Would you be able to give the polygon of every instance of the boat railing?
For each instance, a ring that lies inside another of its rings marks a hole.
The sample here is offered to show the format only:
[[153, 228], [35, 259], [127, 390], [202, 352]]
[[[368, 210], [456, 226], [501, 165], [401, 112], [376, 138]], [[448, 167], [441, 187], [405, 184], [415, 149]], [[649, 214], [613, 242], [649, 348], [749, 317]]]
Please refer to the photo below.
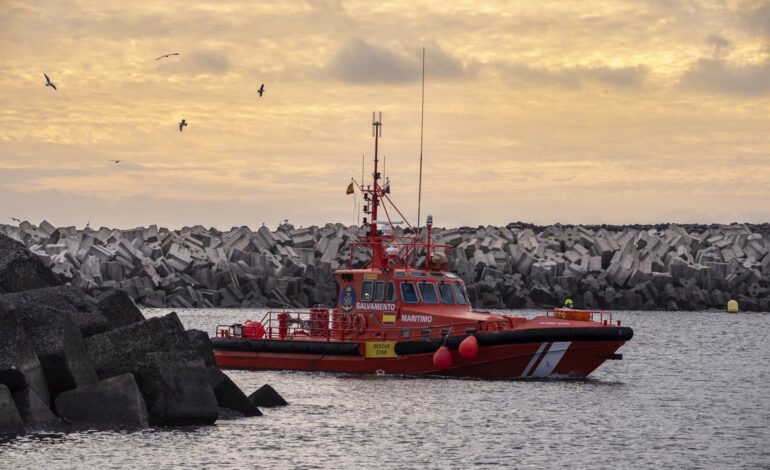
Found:
[[383, 341], [440, 339], [449, 336], [465, 335], [481, 332], [503, 331], [511, 328], [511, 322], [506, 319], [495, 321], [452, 323], [453, 324], [400, 327], [370, 323], [366, 315], [359, 313], [342, 313], [332, 309], [315, 307], [307, 311], [268, 311], [260, 322], [247, 322], [243, 324], [217, 325], [216, 337], [227, 338], [260, 339], [302, 339], [318, 341]]
[[[580, 310], [565, 308], [558, 308], [550, 311], [546, 312], [547, 316], [560, 319], [578, 321], [595, 322], [600, 323], [605, 326], [613, 325], [612, 313], [598, 310]], [[620, 322], [618, 321], [617, 325], [619, 326]]]
[[[376, 245], [383, 246], [387, 257], [391, 260], [394, 267], [398, 267], [402, 266], [407, 267], [414, 266], [417, 262], [420, 255], [426, 254], [428, 246], [425, 241], [418, 238], [405, 236], [394, 236], [390, 237], [383, 237], [382, 241], [377, 242], [363, 241], [350, 243], [349, 265], [352, 267], [353, 260], [355, 259], [355, 250], [358, 248], [371, 249]], [[438, 244], [430, 243], [430, 251], [433, 253], [443, 253], [448, 259], [448, 251], [452, 245], [444, 244]]]

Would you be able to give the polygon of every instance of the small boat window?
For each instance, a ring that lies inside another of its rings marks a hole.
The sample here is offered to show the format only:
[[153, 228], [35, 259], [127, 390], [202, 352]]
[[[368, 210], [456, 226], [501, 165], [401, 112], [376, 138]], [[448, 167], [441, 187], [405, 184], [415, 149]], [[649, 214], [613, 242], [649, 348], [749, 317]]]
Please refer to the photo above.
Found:
[[452, 284], [456, 299], [457, 299], [457, 303], [462, 304], [468, 304], [468, 300], [463, 287], [461, 283], [454, 283]]
[[418, 301], [417, 292], [414, 283], [410, 282], [401, 282], [400, 285], [402, 301], [405, 303], [417, 303]]
[[426, 328], [421, 330], [421, 337], [427, 339], [431, 337], [432, 332], [430, 328]]
[[405, 272], [401, 271], [396, 271], [394, 274], [398, 277], [404, 277], [406, 276]]
[[381, 281], [375, 283], [374, 292], [374, 299], [372, 299], [376, 302], [380, 302], [384, 300], [385, 294], [385, 283]]
[[454, 304], [455, 300], [454, 296], [452, 292], [452, 288], [450, 284], [445, 282], [439, 282], [438, 286], [440, 295], [441, 297], [441, 301], [446, 304]]
[[431, 276], [441, 278], [441, 277], [445, 277], [443, 272], [430, 272]]
[[392, 281], [387, 282], [385, 300], [387, 302], [394, 302], [396, 297], [395, 290], [394, 282]]
[[373, 282], [369, 281], [362, 281], [362, 288], [361, 301], [371, 301], [373, 297], [373, 291], [374, 287]]
[[409, 329], [402, 329], [401, 332], [401, 337], [404, 338], [409, 338], [411, 335], [411, 330]]
[[420, 271], [414, 271], [410, 274], [415, 277], [425, 277], [428, 275], [424, 272]]
[[431, 282], [419, 282], [418, 284], [423, 302], [430, 304], [438, 303], [438, 297], [436, 292], [435, 285]]

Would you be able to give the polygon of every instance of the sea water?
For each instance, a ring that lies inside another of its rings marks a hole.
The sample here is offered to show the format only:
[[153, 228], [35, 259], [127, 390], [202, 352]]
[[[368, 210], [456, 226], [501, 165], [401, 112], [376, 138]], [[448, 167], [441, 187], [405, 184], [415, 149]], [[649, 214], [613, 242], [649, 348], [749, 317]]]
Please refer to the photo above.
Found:
[[[636, 331], [633, 339], [619, 350], [624, 360], [606, 362], [585, 381], [498, 381], [380, 376], [353, 376], [328, 373], [227, 371], [231, 378], [248, 394], [265, 384], [270, 384], [291, 403], [287, 407], [262, 410], [265, 416], [218, 422], [213, 426], [145, 430], [137, 432], [90, 432], [30, 435], [0, 442], [0, 468], [158, 468], [456, 468], [460, 467], [597, 469], [602, 468], [770, 468], [770, 314], [730, 314], [713, 312], [616, 312], [613, 317]], [[262, 318], [263, 310], [180, 310], [178, 314], [186, 327], [214, 331], [214, 326]], [[163, 315], [169, 310], [145, 310], [147, 316]], [[540, 311], [511, 312], [533, 317]]]

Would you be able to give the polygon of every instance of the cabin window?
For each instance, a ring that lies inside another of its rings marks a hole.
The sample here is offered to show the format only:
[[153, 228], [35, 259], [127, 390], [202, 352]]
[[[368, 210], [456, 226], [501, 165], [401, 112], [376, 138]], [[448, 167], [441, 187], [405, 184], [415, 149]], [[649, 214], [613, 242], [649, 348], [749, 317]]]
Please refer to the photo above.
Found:
[[454, 304], [455, 302], [454, 296], [452, 292], [452, 288], [450, 284], [443, 282], [438, 283], [439, 292], [441, 297], [441, 301], [446, 304]]
[[432, 330], [430, 328], [426, 328], [421, 330], [421, 337], [426, 339], [430, 338], [432, 334]]
[[385, 300], [387, 302], [395, 302], [396, 295], [395, 290], [394, 282], [392, 281], [387, 282]]
[[468, 304], [467, 295], [466, 297], [464, 289], [461, 283], [454, 283], [452, 284], [456, 299], [457, 299], [457, 303], [462, 304]]
[[425, 277], [428, 275], [424, 272], [420, 271], [414, 271], [410, 274], [415, 277]]
[[404, 338], [409, 338], [411, 335], [411, 330], [409, 329], [402, 329], [401, 332], [401, 337]]
[[406, 276], [405, 272], [401, 271], [396, 271], [394, 274], [398, 277], [404, 277]]
[[362, 288], [361, 301], [372, 301], [374, 287], [374, 283], [370, 281], [363, 281], [362, 284]]
[[381, 302], [384, 300], [385, 294], [385, 283], [381, 281], [375, 283], [374, 290], [374, 299], [372, 299], [376, 302]]
[[431, 304], [438, 303], [438, 297], [436, 292], [435, 285], [431, 282], [420, 282], [418, 283], [422, 299], [424, 303]]
[[400, 285], [402, 301], [405, 303], [417, 303], [418, 299], [417, 292], [414, 283], [410, 282], [402, 282]]

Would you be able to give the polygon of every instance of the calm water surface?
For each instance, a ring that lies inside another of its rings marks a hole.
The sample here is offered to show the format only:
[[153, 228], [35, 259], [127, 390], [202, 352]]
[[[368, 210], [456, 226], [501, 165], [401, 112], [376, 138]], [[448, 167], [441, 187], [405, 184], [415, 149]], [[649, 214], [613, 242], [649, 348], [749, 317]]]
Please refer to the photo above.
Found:
[[[247, 394], [269, 382], [292, 404], [285, 409], [264, 409], [265, 416], [220, 422], [216, 426], [126, 433], [100, 432], [28, 436], [0, 443], [0, 468], [218, 468], [449, 468], [472, 466], [523, 468], [770, 468], [770, 315], [754, 314], [729, 315], [719, 312], [672, 313], [668, 312], [620, 312], [615, 315], [636, 331], [633, 340], [621, 349], [625, 360], [605, 362], [587, 381], [489, 381], [430, 378], [356, 377], [314, 373], [228, 371]], [[215, 324], [261, 318], [259, 311], [191, 310], [178, 312], [186, 327], [213, 331]], [[148, 317], [163, 314], [164, 310], [147, 310]]]

